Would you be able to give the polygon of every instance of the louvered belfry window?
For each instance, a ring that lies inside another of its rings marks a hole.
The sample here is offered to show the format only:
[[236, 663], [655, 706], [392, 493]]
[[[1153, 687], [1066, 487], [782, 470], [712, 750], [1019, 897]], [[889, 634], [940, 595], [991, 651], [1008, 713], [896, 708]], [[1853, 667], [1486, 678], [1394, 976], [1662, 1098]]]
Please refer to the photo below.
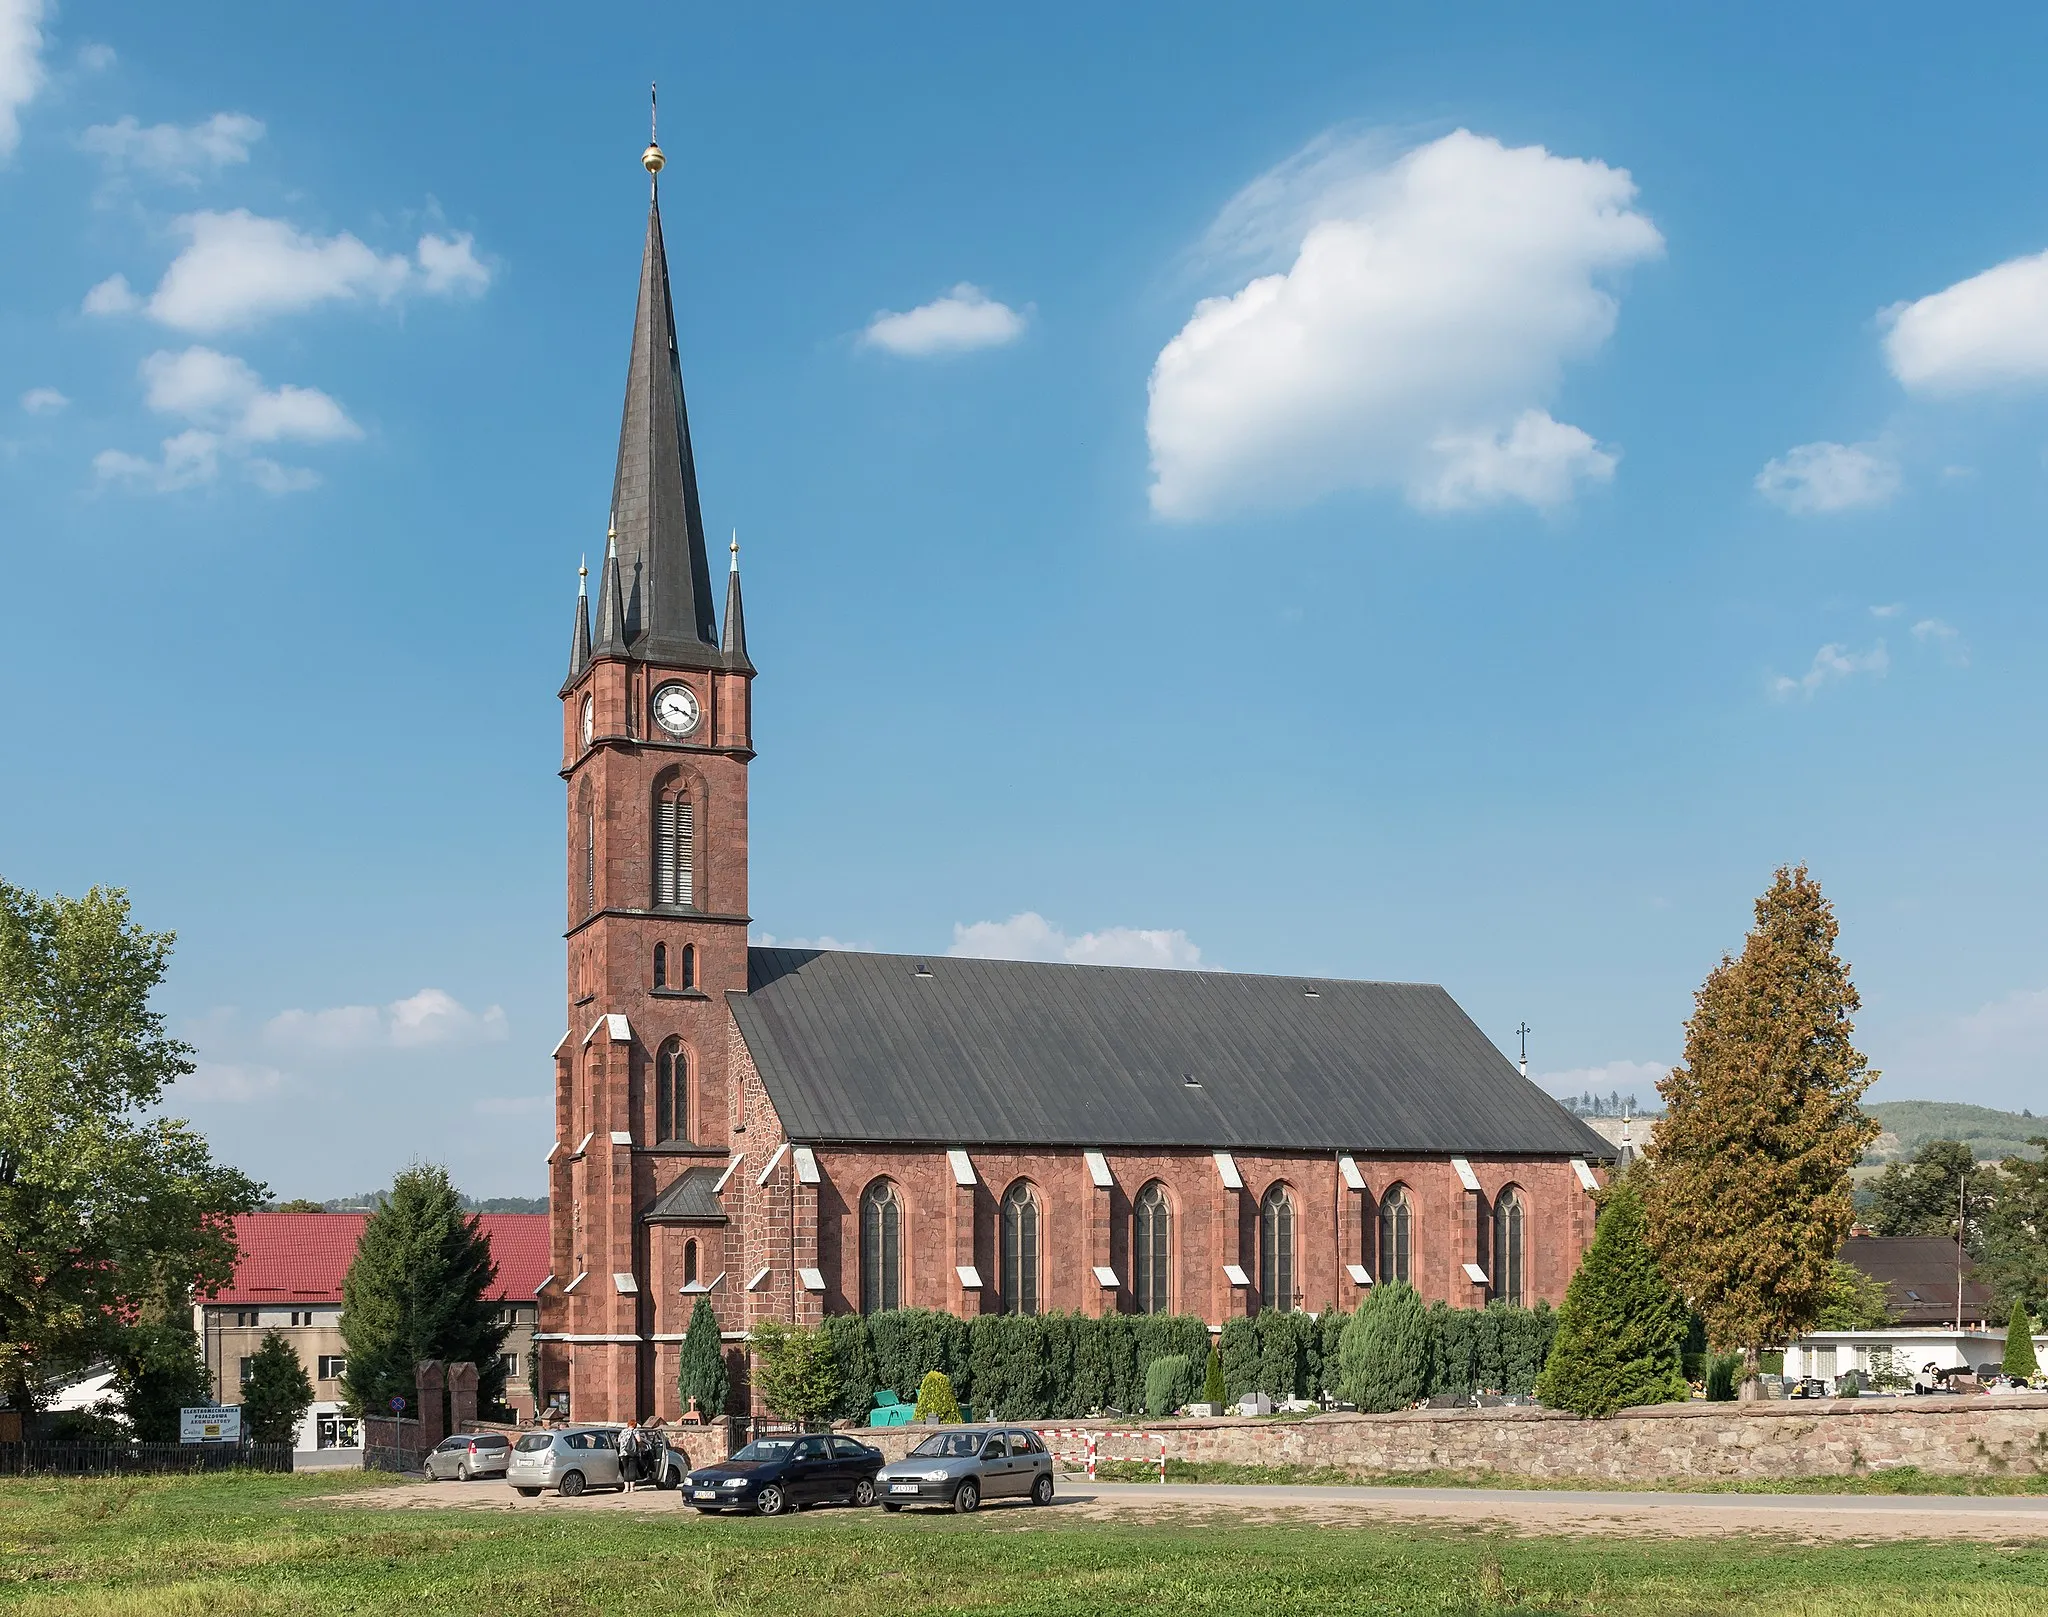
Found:
[[1166, 1187], [1155, 1179], [1141, 1191], [1134, 1206], [1133, 1253], [1133, 1288], [1139, 1311], [1146, 1314], [1171, 1312], [1172, 1213]]
[[586, 915], [595, 911], [595, 875], [596, 865], [595, 842], [595, 814], [586, 809], [584, 816], [585, 844], [584, 855], [584, 897]]
[[694, 854], [694, 828], [692, 804], [680, 798], [664, 798], [659, 805], [656, 832], [656, 903], [661, 906], [689, 908], [694, 906], [693, 858]]

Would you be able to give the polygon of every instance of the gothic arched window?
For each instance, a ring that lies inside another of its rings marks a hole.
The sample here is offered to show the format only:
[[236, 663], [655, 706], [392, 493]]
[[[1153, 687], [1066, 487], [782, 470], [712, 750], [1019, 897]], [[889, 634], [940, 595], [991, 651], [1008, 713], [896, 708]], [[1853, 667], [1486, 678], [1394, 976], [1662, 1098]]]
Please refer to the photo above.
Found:
[[685, 944], [682, 949], [680, 982], [679, 986], [684, 989], [693, 989], [697, 988], [696, 950], [693, 944]]
[[698, 1244], [694, 1239], [685, 1242], [683, 1257], [683, 1282], [686, 1289], [696, 1284], [699, 1276], [699, 1265]]
[[901, 1305], [901, 1208], [893, 1184], [884, 1178], [869, 1184], [861, 1199], [861, 1310], [864, 1314], [896, 1309]]
[[1001, 1300], [1003, 1312], [1035, 1316], [1040, 1310], [1040, 1217], [1038, 1201], [1030, 1185], [1020, 1180], [1005, 1193], [1001, 1209]]
[[1262, 1307], [1282, 1312], [1291, 1311], [1294, 1306], [1294, 1253], [1295, 1219], [1291, 1197], [1284, 1185], [1274, 1184], [1262, 1200], [1260, 1210], [1259, 1267], [1259, 1293]]
[[654, 861], [655, 873], [655, 902], [658, 906], [694, 908], [694, 821], [692, 804], [681, 794], [664, 794], [656, 804]]
[[689, 1131], [688, 1074], [687, 1056], [678, 1039], [671, 1039], [662, 1046], [656, 1058], [655, 1109], [655, 1137], [657, 1144], [686, 1139]]
[[1525, 1250], [1527, 1217], [1525, 1201], [1518, 1188], [1510, 1186], [1495, 1200], [1493, 1216], [1492, 1291], [1495, 1298], [1517, 1306], [1525, 1305]]
[[1171, 1312], [1172, 1214], [1166, 1187], [1156, 1179], [1145, 1186], [1138, 1195], [1133, 1209], [1132, 1282], [1138, 1309], [1143, 1314]]
[[1390, 1188], [1381, 1199], [1379, 1210], [1379, 1269], [1375, 1278], [1383, 1285], [1397, 1282], [1412, 1283], [1412, 1265], [1413, 1217], [1411, 1200], [1405, 1187], [1397, 1185]]
[[665, 944], [656, 943], [653, 952], [653, 986], [657, 989], [664, 989], [668, 986], [667, 975], [667, 952]]

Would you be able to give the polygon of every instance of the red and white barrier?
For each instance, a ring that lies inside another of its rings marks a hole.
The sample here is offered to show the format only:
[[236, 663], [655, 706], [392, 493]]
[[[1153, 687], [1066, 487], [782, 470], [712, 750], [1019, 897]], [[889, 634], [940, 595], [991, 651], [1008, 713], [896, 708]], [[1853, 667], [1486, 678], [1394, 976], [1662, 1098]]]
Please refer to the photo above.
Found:
[[[1139, 1431], [1096, 1432], [1092, 1429], [1070, 1428], [1038, 1428], [1038, 1432], [1055, 1458], [1063, 1460], [1085, 1460], [1086, 1475], [1095, 1481], [1099, 1459], [1149, 1461], [1151, 1457], [1145, 1454], [1120, 1455], [1101, 1453], [1101, 1446], [1105, 1441], [1128, 1440], [1143, 1444], [1158, 1443], [1157, 1465], [1160, 1482], [1166, 1481], [1167, 1443], [1162, 1434]], [[1059, 1439], [1081, 1439], [1080, 1447], [1062, 1450]]]

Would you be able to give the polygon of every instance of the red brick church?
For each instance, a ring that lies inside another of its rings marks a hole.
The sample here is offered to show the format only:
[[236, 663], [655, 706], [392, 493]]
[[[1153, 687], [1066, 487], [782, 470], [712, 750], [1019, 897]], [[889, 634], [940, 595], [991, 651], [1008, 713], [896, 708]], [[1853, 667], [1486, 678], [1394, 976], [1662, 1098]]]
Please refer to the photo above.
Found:
[[550, 1153], [551, 1273], [541, 1284], [541, 1392], [587, 1420], [676, 1413], [679, 1343], [697, 1298], [708, 1297], [728, 1334], [760, 1321], [916, 1305], [959, 1312], [1177, 1311], [1221, 1321], [1260, 1309], [1352, 1308], [1371, 1284], [1398, 1278], [1451, 1303], [1558, 1301], [1592, 1234], [1595, 1169], [1611, 1148], [1516, 1072], [1440, 986], [749, 947], [747, 770], [755, 751], [752, 682], [735, 551], [718, 617], [689, 434], [658, 204], [659, 148], [643, 158], [655, 180], [639, 284], [607, 549], [593, 608], [579, 591], [562, 706], [562, 774], [567, 786], [567, 1031], [555, 1051], [556, 1142]]

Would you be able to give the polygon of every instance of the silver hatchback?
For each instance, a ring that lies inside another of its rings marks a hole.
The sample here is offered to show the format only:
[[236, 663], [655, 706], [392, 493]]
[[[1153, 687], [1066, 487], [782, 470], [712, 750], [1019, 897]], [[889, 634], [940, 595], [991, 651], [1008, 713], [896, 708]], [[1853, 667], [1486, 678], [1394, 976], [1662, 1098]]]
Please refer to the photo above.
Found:
[[876, 1493], [885, 1510], [894, 1512], [906, 1505], [940, 1505], [962, 1513], [975, 1511], [984, 1500], [1027, 1499], [1038, 1505], [1050, 1505], [1055, 1493], [1052, 1457], [1035, 1431], [1022, 1428], [973, 1427], [941, 1429], [922, 1439], [904, 1459], [883, 1467], [876, 1477]]
[[563, 1497], [576, 1497], [592, 1487], [623, 1488], [616, 1429], [601, 1427], [575, 1427], [559, 1430], [538, 1430], [523, 1434], [512, 1447], [505, 1473], [506, 1481], [524, 1497], [533, 1497], [552, 1487]]

